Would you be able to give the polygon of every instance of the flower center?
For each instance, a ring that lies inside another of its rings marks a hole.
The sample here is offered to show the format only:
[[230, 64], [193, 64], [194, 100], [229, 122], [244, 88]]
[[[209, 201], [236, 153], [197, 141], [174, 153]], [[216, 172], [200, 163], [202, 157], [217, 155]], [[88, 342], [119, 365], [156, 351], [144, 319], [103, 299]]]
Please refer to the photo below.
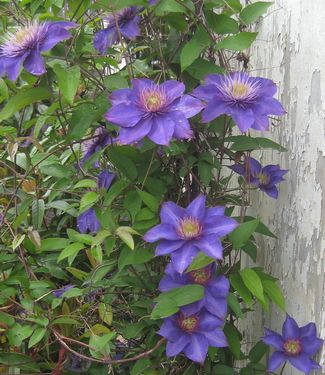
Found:
[[196, 315], [192, 315], [188, 317], [184, 317], [184, 316], [181, 312], [178, 319], [178, 321], [179, 325], [182, 330], [188, 333], [190, 333], [194, 332], [198, 329], [199, 325], [199, 319]]
[[300, 340], [292, 340], [290, 339], [286, 341], [283, 346], [285, 353], [290, 356], [296, 356], [300, 354], [302, 350], [302, 348]]
[[167, 102], [166, 94], [165, 93], [162, 89], [157, 86], [156, 87], [148, 88], [149, 89], [144, 89], [140, 95], [140, 101], [145, 110], [153, 113], [161, 111], [165, 106]]
[[265, 174], [261, 173], [259, 175], [258, 173], [258, 177], [257, 175], [260, 184], [263, 185], [267, 185], [269, 182], [269, 176]]
[[205, 285], [210, 281], [211, 277], [211, 269], [210, 267], [207, 267], [200, 269], [189, 272], [188, 274], [191, 280], [195, 283], [201, 285]]
[[246, 97], [249, 91], [249, 87], [247, 85], [237, 82], [236, 81], [233, 85], [232, 90], [232, 94], [234, 98], [239, 99]]
[[178, 231], [180, 235], [183, 239], [193, 239], [197, 237], [201, 234], [202, 230], [202, 228], [198, 220], [192, 217], [186, 217], [180, 221], [180, 225], [179, 226]]

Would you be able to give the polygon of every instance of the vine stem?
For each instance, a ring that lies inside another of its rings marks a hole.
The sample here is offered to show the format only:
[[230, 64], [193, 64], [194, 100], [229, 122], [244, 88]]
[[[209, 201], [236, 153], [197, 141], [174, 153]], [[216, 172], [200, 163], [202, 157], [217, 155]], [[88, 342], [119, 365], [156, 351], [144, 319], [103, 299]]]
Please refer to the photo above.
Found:
[[[71, 339], [60, 334], [57, 331], [53, 330], [52, 332], [56, 338], [65, 349], [76, 356], [88, 361], [104, 364], [111, 365], [117, 364], [115, 365], [136, 361], [139, 359], [144, 358], [148, 356], [162, 345], [165, 340], [165, 338], [160, 339], [156, 344], [156, 345], [147, 351], [132, 357], [118, 360], [106, 359], [100, 360], [102, 359], [97, 359], [81, 354], [69, 347], [65, 341], [65, 340], [70, 341], [71, 341]], [[77, 340], [73, 340], [74, 342]]]
[[280, 375], [282, 375], [284, 372], [285, 367], [287, 362], [285, 362], [281, 370]]

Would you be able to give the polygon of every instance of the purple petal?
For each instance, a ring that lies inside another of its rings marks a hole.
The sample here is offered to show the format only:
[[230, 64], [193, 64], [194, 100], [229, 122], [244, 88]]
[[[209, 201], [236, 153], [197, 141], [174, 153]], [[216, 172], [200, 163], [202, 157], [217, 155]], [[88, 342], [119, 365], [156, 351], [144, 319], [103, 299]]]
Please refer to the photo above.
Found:
[[262, 167], [260, 163], [255, 159], [251, 157], [246, 157], [245, 162], [246, 160], [247, 166], [247, 171], [250, 175], [255, 177], [256, 176], [262, 171]]
[[202, 334], [198, 333], [192, 333], [190, 343], [186, 346], [184, 350], [184, 354], [190, 359], [193, 361], [203, 364], [207, 354], [208, 350], [208, 342], [207, 340]]
[[127, 104], [121, 103], [116, 105], [115, 105], [105, 114], [105, 118], [110, 122], [126, 128], [130, 127], [134, 127], [142, 118], [144, 114], [139, 108], [132, 104]]
[[236, 173], [242, 176], [245, 176], [246, 174], [245, 167], [243, 165], [239, 164], [235, 164], [228, 167]]
[[195, 198], [186, 208], [186, 214], [190, 216], [199, 220], [199, 221], [203, 219], [205, 214], [205, 208], [206, 196], [202, 194], [201, 194]]
[[271, 97], [275, 95], [277, 91], [277, 87], [275, 83], [272, 80], [259, 77], [254, 77], [254, 80], [259, 83], [259, 93], [265, 96], [269, 96]]
[[271, 97], [266, 99], [265, 100], [260, 102], [259, 105], [258, 111], [264, 114], [267, 114], [278, 115], [278, 116], [286, 114], [286, 112], [281, 104], [277, 99]]
[[273, 331], [266, 328], [265, 329], [265, 335], [262, 337], [262, 341], [266, 344], [271, 346], [278, 350], [282, 350], [283, 348], [284, 341], [281, 335]]
[[275, 352], [274, 352], [269, 360], [268, 365], [268, 371], [274, 371], [283, 363], [287, 360], [287, 358], [283, 352], [277, 351]]
[[218, 240], [216, 236], [205, 236], [205, 237], [195, 242], [195, 246], [200, 250], [204, 252], [207, 255], [215, 259], [223, 260], [223, 250], [221, 242]]
[[278, 191], [276, 187], [274, 185], [273, 187], [267, 188], [260, 187], [262, 188], [260, 189], [266, 193], [266, 194], [275, 199], [279, 198], [278, 197]]
[[177, 139], [189, 139], [193, 138], [193, 132], [187, 119], [180, 111], [175, 111], [171, 113], [170, 112], [170, 116], [173, 120], [175, 124], [174, 133], [173, 132], [173, 137]]
[[152, 124], [151, 131], [147, 134], [148, 138], [152, 140], [155, 143], [159, 145], [169, 145], [170, 142], [172, 138], [174, 132], [175, 126], [176, 125], [172, 117], [166, 115], [162, 116], [159, 115], [151, 120]]
[[130, 105], [135, 99], [135, 97], [133, 93], [133, 90], [128, 88], [123, 88], [125, 89], [119, 89], [115, 91], [110, 94], [109, 99], [114, 105], [120, 104], [122, 103]]
[[287, 314], [286, 319], [283, 325], [282, 330], [282, 335], [284, 339], [284, 340], [293, 339], [299, 339], [300, 334], [298, 325], [297, 324], [295, 320]]
[[252, 126], [250, 126], [254, 129], [262, 131], [267, 131], [269, 128], [269, 119], [267, 115], [261, 115], [255, 114], [255, 120]]
[[218, 321], [217, 325], [222, 325], [227, 314], [227, 303], [226, 298], [216, 298], [207, 290], [206, 289], [205, 296], [205, 307], [209, 313], [210, 312], [213, 315], [218, 319]]
[[318, 338], [313, 337], [315, 336], [310, 337], [306, 337], [306, 336], [301, 338], [301, 342], [302, 346], [304, 352], [310, 356], [312, 356], [317, 353], [320, 348], [321, 348], [323, 344], [323, 340]]
[[166, 94], [168, 99], [167, 99], [169, 103], [171, 103], [178, 98], [184, 93], [185, 89], [185, 85], [181, 82], [179, 82], [175, 80], [168, 80], [166, 81], [160, 85], [160, 88], [163, 89]]
[[162, 336], [171, 341], [176, 341], [182, 333], [182, 332], [178, 327], [176, 323], [173, 318], [166, 318], [163, 323], [160, 329], [157, 333]]
[[169, 290], [180, 287], [187, 284], [186, 279], [179, 274], [177, 273], [178, 276], [176, 276], [172, 277], [168, 275], [163, 277], [160, 282], [159, 285], [158, 289], [163, 292], [169, 291]]
[[182, 248], [177, 251], [173, 252], [171, 255], [171, 260], [174, 266], [175, 270], [181, 274], [182, 274], [191, 263], [195, 257], [197, 255], [198, 251], [193, 245], [189, 243], [185, 243]]
[[182, 112], [185, 117], [188, 118], [192, 117], [199, 113], [205, 106], [200, 100], [190, 95], [183, 95], [180, 100], [180, 101], [177, 105], [177, 110]]
[[145, 78], [136, 79], [138, 78], [131, 80], [132, 84], [132, 87], [138, 91], [140, 93], [146, 89], [151, 88], [157, 87], [157, 84], [153, 81], [149, 79]]
[[132, 128], [121, 128], [120, 132], [119, 133], [119, 140], [122, 145], [125, 144], [132, 144], [141, 140], [142, 139], [150, 132], [151, 128], [151, 122], [146, 119], [147, 120], [142, 120]]
[[223, 322], [220, 322], [220, 318], [219, 320], [217, 317], [206, 311], [205, 311], [201, 313], [200, 318], [200, 329], [204, 331], [210, 331], [215, 329], [219, 327]]
[[170, 357], [174, 356], [178, 354], [183, 350], [186, 345], [190, 343], [190, 337], [188, 334], [184, 334], [184, 332], [178, 339], [177, 341], [173, 342], [168, 341], [167, 343], [166, 350], [166, 354], [169, 358]]
[[229, 109], [228, 106], [223, 103], [218, 103], [217, 101], [211, 100], [206, 108], [202, 113], [202, 122], [205, 123], [209, 122], [213, 120], [221, 115], [229, 113]]
[[26, 58], [26, 54], [22, 55], [24, 56], [19, 56], [12, 58], [7, 58], [4, 64], [8, 77], [11, 81], [15, 81], [18, 77], [20, 72], [21, 64], [25, 59]]
[[315, 323], [310, 323], [304, 326], [299, 329], [300, 331], [300, 336], [302, 337], [307, 336], [312, 337], [316, 337], [317, 335], [317, 329]]
[[126, 38], [131, 40], [135, 40], [137, 36], [141, 35], [140, 34], [140, 30], [139, 26], [140, 18], [139, 16], [135, 16], [133, 19], [126, 23], [122, 26], [120, 26], [120, 30], [122, 35]]
[[160, 214], [161, 222], [166, 223], [173, 225], [178, 226], [179, 222], [183, 217], [185, 212], [185, 209], [177, 205], [173, 202], [169, 201], [171, 202], [167, 202], [163, 203]]
[[231, 113], [231, 115], [234, 121], [239, 128], [243, 133], [247, 131], [250, 127], [251, 128], [255, 120], [254, 114], [253, 113], [251, 109], [242, 109], [238, 107], [234, 109], [233, 109]]
[[228, 343], [226, 337], [224, 333], [221, 329], [216, 328], [216, 329], [210, 331], [204, 332], [204, 335], [207, 339], [210, 346], [215, 347], [227, 347], [228, 345]]
[[180, 309], [185, 317], [188, 317], [197, 313], [204, 307], [204, 299], [203, 299], [193, 303], [192, 303], [188, 305], [182, 306], [181, 309]]
[[[40, 43], [39, 48], [40, 51], [48, 51], [60, 42], [64, 40], [70, 39], [72, 36], [66, 29], [63, 24], [70, 24], [67, 22], [57, 22], [49, 25], [44, 40]], [[69, 28], [75, 27], [77, 26], [72, 26]], [[76, 24], [72, 23], [70, 23], [74, 25]]]
[[236, 228], [237, 228], [239, 224], [238, 223], [235, 219], [230, 218], [226, 216], [218, 216], [220, 217], [208, 218], [210, 219], [204, 221], [204, 227], [203, 234], [205, 235], [209, 235], [213, 234], [219, 237], [219, 238], [224, 236], [230, 233]]
[[95, 49], [99, 51], [102, 55], [106, 54], [108, 48], [109, 48], [113, 45], [118, 41], [118, 33], [115, 27], [110, 27], [105, 29], [101, 30], [95, 34], [93, 44]]
[[184, 242], [184, 240], [173, 241], [163, 240], [161, 241], [160, 241], [156, 248], [155, 255], [158, 256], [166, 255], [171, 253], [179, 249], [183, 246]]
[[288, 359], [291, 365], [297, 369], [307, 374], [314, 369], [314, 364], [309, 357], [305, 353], [301, 353], [301, 354], [295, 357], [289, 357]]
[[217, 216], [223, 216], [225, 212], [225, 207], [223, 206], [217, 206], [213, 207], [207, 208], [205, 218], [211, 218]]
[[146, 242], [151, 242], [149, 243], [155, 242], [162, 239], [171, 240], [179, 240], [179, 237], [175, 230], [175, 229], [172, 225], [166, 224], [159, 224], [148, 231], [143, 237]]
[[114, 173], [112, 173], [107, 170], [103, 170], [98, 176], [97, 181], [97, 185], [98, 189], [104, 189], [108, 190], [116, 176], [116, 174]]
[[194, 89], [193, 94], [196, 97], [207, 102], [208, 102], [214, 98], [216, 94], [216, 86], [213, 84], [208, 84], [206, 85], [202, 85]]
[[230, 285], [228, 279], [224, 276], [222, 275], [210, 281], [207, 287], [207, 291], [212, 294], [215, 298], [226, 298], [229, 292]]

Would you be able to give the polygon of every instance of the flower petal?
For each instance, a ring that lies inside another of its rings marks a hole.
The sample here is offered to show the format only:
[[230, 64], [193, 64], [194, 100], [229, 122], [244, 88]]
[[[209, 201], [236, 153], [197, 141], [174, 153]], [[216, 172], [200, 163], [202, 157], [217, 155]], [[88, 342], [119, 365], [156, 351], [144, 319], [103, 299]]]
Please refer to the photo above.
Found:
[[205, 214], [206, 209], [205, 208], [206, 196], [202, 194], [199, 194], [186, 208], [186, 213], [187, 215], [192, 217], [198, 219], [199, 221], [203, 219]]
[[197, 255], [198, 251], [191, 243], [185, 243], [182, 247], [182, 248], [177, 251], [173, 252], [171, 255], [171, 260], [176, 271], [182, 274], [191, 263], [195, 257]]
[[189, 123], [189, 122], [185, 116], [179, 111], [174, 111], [169, 115], [173, 120], [175, 124], [174, 132], [173, 134], [173, 138], [180, 139], [189, 139], [193, 138], [193, 132]]
[[310, 356], [312, 356], [317, 353], [320, 348], [321, 348], [323, 344], [323, 340], [312, 336], [310, 337], [306, 336], [301, 338], [301, 342], [302, 346], [304, 352]]
[[151, 120], [152, 123], [151, 130], [148, 134], [148, 138], [152, 140], [155, 143], [159, 145], [169, 145], [173, 135], [175, 127], [175, 123], [172, 117], [170, 116], [165, 115], [163, 116], [159, 115]]
[[163, 89], [166, 94], [168, 99], [167, 99], [169, 103], [171, 103], [178, 98], [184, 93], [185, 89], [185, 85], [181, 82], [179, 82], [175, 80], [168, 80], [166, 81], [160, 85], [160, 88]]
[[204, 332], [204, 335], [207, 339], [210, 346], [215, 347], [227, 347], [228, 345], [228, 343], [226, 337], [224, 333], [221, 329], [217, 328], [216, 329], [209, 331]]
[[39, 48], [40, 51], [48, 51], [60, 42], [69, 39], [73, 36], [65, 29], [68, 28], [76, 27], [76, 24], [70, 23], [74, 26], [69, 27], [64, 25], [67, 24], [71, 24], [67, 22], [56, 22], [49, 25], [45, 36], [44, 40], [40, 43]]
[[237, 107], [231, 111], [231, 115], [234, 121], [238, 127], [243, 133], [247, 131], [250, 127], [251, 128], [255, 120], [254, 114], [253, 113], [251, 109], [243, 109], [239, 107]]
[[208, 350], [208, 341], [202, 334], [198, 333], [192, 333], [190, 343], [186, 346], [184, 350], [184, 354], [190, 359], [193, 361], [203, 364], [207, 354]]
[[214, 280], [210, 281], [207, 287], [207, 290], [216, 298], [226, 298], [228, 295], [230, 286], [229, 281], [224, 275], [218, 277]]
[[315, 362], [311, 361], [307, 354], [303, 353], [301, 353], [301, 354], [295, 357], [289, 357], [288, 359], [291, 365], [297, 369], [307, 374], [315, 368], [314, 365]]
[[203, 238], [195, 242], [195, 246], [200, 250], [204, 252], [207, 255], [215, 259], [219, 259], [222, 260], [223, 258], [223, 249], [221, 243], [217, 237], [213, 236], [209, 235], [211, 236], [206, 236]]
[[[5, 60], [5, 62], [3, 62], [5, 70], [6, 70], [8, 77], [11, 81], [15, 81], [18, 77], [20, 72], [21, 64], [25, 59], [26, 58], [26, 54], [12, 58], [4, 58]], [[2, 56], [1, 59], [3, 59]]]
[[119, 133], [119, 137], [118, 138], [121, 144], [132, 144], [136, 142], [137, 142], [145, 137], [151, 129], [151, 125], [150, 121], [146, 120], [142, 120], [132, 128], [126, 128], [122, 127]]
[[276, 349], [281, 351], [283, 348], [284, 341], [281, 335], [273, 331], [266, 328], [265, 329], [265, 334], [262, 338], [262, 340], [264, 343], [273, 347]]
[[200, 329], [204, 331], [210, 331], [215, 329], [219, 327], [224, 322], [220, 322], [220, 318], [219, 320], [217, 317], [206, 311], [205, 311], [201, 313], [200, 318]]
[[162, 325], [157, 333], [162, 336], [171, 341], [177, 341], [177, 340], [182, 333], [182, 332], [178, 327], [173, 316], [172, 318], [168, 317], [170, 318], [165, 318]]
[[109, 100], [115, 105], [123, 103], [126, 104], [132, 104], [132, 100], [133, 102], [135, 100], [135, 96], [133, 90], [128, 88], [123, 88], [125, 89], [119, 89], [111, 93], [109, 97]]
[[275, 351], [277, 352], [274, 352], [269, 360], [268, 365], [268, 371], [274, 371], [283, 363], [288, 359], [283, 352], [279, 351]]
[[300, 335], [300, 331], [298, 326], [296, 322], [292, 317], [287, 314], [286, 319], [283, 325], [282, 330], [282, 335], [284, 339], [284, 340], [293, 339], [299, 339]]
[[205, 106], [202, 102], [202, 101], [190, 95], [183, 95], [180, 100], [178, 104], [176, 105], [176, 109], [181, 112], [182, 112], [185, 117], [188, 118], [192, 117], [199, 113], [201, 110], [205, 108]]
[[145, 241], [150, 243], [155, 242], [162, 239], [171, 240], [178, 240], [179, 238], [173, 226], [168, 224], [159, 224], [148, 231], [143, 237]]
[[173, 202], [169, 201], [162, 204], [161, 212], [160, 213], [160, 217], [162, 222], [165, 223], [165, 222], [172, 225], [178, 226], [180, 220], [181, 220], [185, 213], [185, 209], [179, 206]]
[[203, 234], [205, 235], [209, 235], [213, 234], [219, 237], [219, 238], [224, 236], [230, 233], [236, 228], [237, 228], [239, 224], [238, 223], [235, 219], [227, 217], [228, 216], [217, 216], [219, 217], [209, 218], [210, 219], [204, 221], [204, 225]]
[[205, 295], [205, 307], [209, 313], [210, 312], [213, 315], [218, 319], [218, 325], [222, 325], [227, 314], [227, 302], [226, 298], [218, 298], [214, 297], [211, 293], [206, 290]]
[[202, 113], [202, 122], [205, 123], [209, 122], [215, 119], [221, 115], [230, 113], [229, 112], [229, 108], [226, 104], [222, 102], [218, 102], [217, 100], [211, 100], [208, 104], [208, 105], [204, 110]]
[[117, 42], [118, 38], [118, 33], [115, 27], [108, 27], [108, 28], [101, 30], [95, 34], [93, 44], [95, 49], [99, 51], [102, 55], [106, 54], [108, 48], [109, 48]]
[[122, 35], [126, 38], [131, 40], [135, 40], [138, 35], [139, 37], [140, 33], [140, 28], [139, 26], [140, 18], [139, 16], [135, 16], [133, 19], [123, 25], [120, 26], [120, 31]]
[[167, 341], [166, 351], [166, 355], [169, 357], [175, 356], [176, 355], [183, 351], [184, 347], [190, 343], [190, 336], [187, 334], [182, 333], [178, 340], [174, 342]]
[[299, 328], [300, 332], [300, 336], [302, 337], [307, 336], [312, 337], [316, 337], [317, 335], [317, 329], [315, 323], [310, 323], [304, 326]]
[[163, 240], [161, 241], [160, 241], [156, 248], [155, 255], [158, 256], [166, 255], [171, 253], [179, 249], [183, 246], [184, 242], [184, 240], [169, 241], [170, 240]]
[[278, 193], [279, 193], [277, 188], [275, 187], [277, 186], [273, 186], [271, 187], [260, 187], [260, 189], [266, 193], [266, 194], [275, 199], [279, 198], [278, 197]]
[[120, 103], [116, 105], [113, 105], [105, 115], [105, 117], [108, 121], [118, 125], [122, 127], [134, 127], [142, 118], [144, 113], [136, 106], [132, 104]]

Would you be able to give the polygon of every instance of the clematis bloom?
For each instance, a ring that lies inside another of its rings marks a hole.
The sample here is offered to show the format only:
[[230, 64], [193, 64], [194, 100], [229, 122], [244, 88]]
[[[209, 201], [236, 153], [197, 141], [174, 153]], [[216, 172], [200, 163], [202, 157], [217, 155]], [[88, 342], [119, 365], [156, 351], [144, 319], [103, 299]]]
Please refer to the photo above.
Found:
[[103, 189], [108, 190], [116, 176], [116, 174], [111, 172], [108, 170], [104, 170], [98, 175], [97, 184], [98, 189]]
[[215, 316], [219, 325], [222, 325], [227, 314], [227, 297], [229, 293], [229, 287], [230, 287], [228, 279], [224, 276], [216, 276], [215, 274], [216, 268], [214, 263], [203, 268], [191, 271], [180, 275], [174, 268], [173, 263], [169, 263], [166, 269], [165, 275], [161, 280], [159, 286], [159, 291], [166, 292], [175, 288], [190, 284], [196, 284], [204, 286], [204, 298], [189, 305], [183, 306], [182, 310], [185, 316], [188, 316], [196, 313], [204, 307], [209, 313]]
[[216, 317], [203, 310], [198, 313], [186, 317], [181, 311], [174, 315], [165, 319], [158, 333], [160, 335], [167, 339], [166, 353], [168, 357], [174, 356], [182, 352], [191, 360], [203, 364], [207, 354], [209, 346], [216, 347], [224, 347], [228, 346], [227, 340], [222, 330], [217, 324]]
[[110, 144], [114, 143], [116, 141], [115, 140], [111, 138], [108, 132], [104, 126], [99, 126], [95, 131], [92, 138], [87, 140], [83, 142], [81, 147], [83, 156], [81, 162], [83, 163], [87, 161], [91, 156], [105, 147]]
[[268, 371], [274, 371], [284, 363], [287, 361], [294, 367], [307, 375], [314, 369], [321, 369], [320, 365], [311, 359], [323, 345], [323, 340], [317, 337], [316, 327], [314, 323], [310, 323], [302, 327], [299, 327], [294, 319], [288, 315], [287, 316], [282, 328], [282, 335], [268, 329], [265, 329], [265, 334], [262, 338], [263, 342], [275, 348], [276, 350], [271, 357], [268, 364]]
[[198, 87], [194, 90], [194, 95], [206, 102], [206, 107], [202, 114], [202, 122], [209, 122], [221, 115], [225, 114], [231, 116], [234, 121], [242, 132], [246, 132], [250, 128], [263, 131], [268, 130], [269, 124], [268, 115], [284, 115], [285, 111], [279, 101], [273, 98], [277, 90], [276, 86], [271, 80], [258, 77], [251, 77], [247, 74], [242, 72], [235, 72], [228, 75], [212, 74], [207, 76], [205, 80], [205, 84]]
[[90, 208], [79, 215], [77, 219], [77, 227], [80, 233], [84, 234], [89, 232], [91, 234], [95, 234], [99, 231], [100, 227], [100, 224], [98, 220], [94, 209]]
[[75, 285], [69, 284], [68, 284], [64, 286], [63, 287], [52, 292], [53, 295], [57, 298], [61, 298], [64, 293], [69, 290], [75, 287], [73, 286]]
[[46, 73], [45, 64], [40, 52], [48, 51], [60, 42], [72, 38], [68, 30], [77, 26], [75, 23], [62, 21], [58, 22], [51, 22], [39, 23], [35, 20], [34, 22], [18, 30], [14, 33], [7, 33], [4, 43], [0, 47], [0, 76], [7, 74], [9, 79], [15, 82], [20, 72], [21, 64], [30, 73], [37, 76]]
[[[136, 37], [140, 35], [139, 21], [140, 21], [139, 13], [140, 9], [136, 6], [131, 6], [113, 14], [111, 14], [105, 19], [107, 26], [106, 28], [96, 33], [94, 39], [94, 47], [102, 54], [106, 53], [108, 48], [112, 46], [119, 41], [119, 33], [127, 39], [132, 40], [136, 39]], [[116, 24], [116, 23], [118, 24], [118, 29]]]
[[237, 221], [224, 215], [225, 207], [219, 206], [208, 208], [205, 207], [206, 197], [203, 195], [198, 195], [185, 209], [172, 202], [167, 202], [163, 204], [160, 215], [161, 223], [148, 231], [144, 236], [144, 240], [148, 242], [153, 242], [160, 241], [156, 248], [156, 256], [171, 254], [171, 259], [176, 272], [183, 273], [200, 250], [209, 256], [215, 259], [223, 259], [223, 250], [220, 238], [232, 232], [238, 225]]
[[283, 170], [277, 165], [269, 165], [262, 167], [260, 163], [255, 159], [250, 157], [246, 157], [244, 165], [238, 164], [228, 167], [235, 172], [245, 177], [246, 181], [251, 184], [257, 186], [260, 190], [264, 192], [271, 197], [275, 199], [278, 197], [278, 190], [276, 185], [284, 180], [283, 176], [289, 171], [287, 170]]
[[189, 95], [184, 95], [185, 87], [183, 83], [173, 80], [169, 80], [159, 85], [148, 79], [132, 79], [132, 88], [121, 89], [116, 91], [111, 94], [110, 99], [112, 103], [112, 107], [106, 114], [106, 119], [120, 127], [119, 139], [122, 144], [131, 144], [140, 140], [147, 136], [150, 140], [159, 145], [168, 145], [172, 138], [181, 139], [188, 139], [193, 137], [193, 133], [188, 122], [188, 118], [192, 117], [202, 110], [203, 106], [201, 101]]

